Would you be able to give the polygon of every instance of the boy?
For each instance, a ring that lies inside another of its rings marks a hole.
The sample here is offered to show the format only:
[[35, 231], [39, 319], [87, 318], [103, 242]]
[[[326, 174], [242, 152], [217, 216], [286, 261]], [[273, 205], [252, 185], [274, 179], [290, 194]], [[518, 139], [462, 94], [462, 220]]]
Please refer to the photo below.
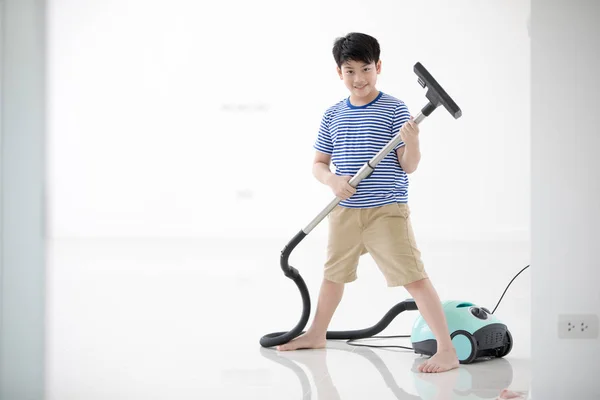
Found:
[[[313, 175], [322, 183], [328, 185], [341, 202], [329, 215], [329, 240], [323, 280], [314, 321], [307, 333], [277, 348], [281, 351], [325, 347], [327, 328], [343, 294], [344, 285], [357, 279], [356, 270], [360, 256], [369, 252], [386, 278], [388, 286], [404, 286], [415, 301], [421, 314], [435, 335], [438, 345], [437, 353], [418, 367], [420, 372], [442, 372], [457, 368], [459, 364], [449, 333], [440, 300], [425, 271], [414, 238], [407, 201], [408, 175], [415, 171], [420, 161], [419, 130], [403, 102], [376, 89], [377, 75], [381, 72], [380, 49], [377, 40], [367, 34], [352, 33], [336, 40], [332, 49], [339, 76], [350, 92], [350, 96], [328, 109], [323, 117], [315, 145], [316, 153], [313, 166]], [[396, 135], [399, 130], [403, 141], [380, 162], [371, 175], [360, 182], [356, 190], [348, 182], [354, 174]], [[337, 169], [335, 174], [330, 171], [331, 160]]]

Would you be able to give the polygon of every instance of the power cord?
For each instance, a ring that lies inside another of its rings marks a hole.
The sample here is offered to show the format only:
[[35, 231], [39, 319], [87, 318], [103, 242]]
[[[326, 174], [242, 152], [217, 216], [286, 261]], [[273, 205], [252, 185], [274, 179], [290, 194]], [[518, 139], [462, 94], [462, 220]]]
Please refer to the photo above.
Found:
[[499, 305], [505, 294], [512, 283], [523, 271], [530, 267], [530, 265], [525, 266], [520, 272], [515, 275], [506, 288], [503, 293], [495, 307], [491, 313], [493, 315]]
[[[390, 336], [372, 336], [371, 338], [359, 339], [353, 339], [347, 340], [347, 344], [354, 346], [360, 347], [383, 348], [398, 348], [410, 350], [415, 350], [411, 347], [395, 345], [374, 345], [360, 344], [354, 343], [358, 340], [375, 339], [403, 338], [410, 338], [412, 335], [392, 335]], [[505, 289], [498, 302], [491, 313], [492, 315], [495, 312], [502, 300], [508, 289], [515, 279], [525, 270], [531, 266], [529, 264], [520, 271], [520, 272], [516, 274], [510, 282]]]

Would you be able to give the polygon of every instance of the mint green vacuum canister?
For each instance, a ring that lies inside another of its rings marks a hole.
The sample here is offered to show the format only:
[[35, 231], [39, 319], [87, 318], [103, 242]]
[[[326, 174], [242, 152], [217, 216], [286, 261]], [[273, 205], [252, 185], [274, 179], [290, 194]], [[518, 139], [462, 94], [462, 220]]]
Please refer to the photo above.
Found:
[[[512, 336], [506, 326], [488, 310], [469, 302], [459, 301], [446, 301], [442, 303], [452, 341], [461, 364], [468, 364], [479, 358], [500, 357], [506, 356], [512, 349]], [[415, 353], [426, 355], [434, 355], [437, 349], [437, 342], [433, 333], [423, 318], [419, 316], [414, 323], [411, 336], [412, 345]]]

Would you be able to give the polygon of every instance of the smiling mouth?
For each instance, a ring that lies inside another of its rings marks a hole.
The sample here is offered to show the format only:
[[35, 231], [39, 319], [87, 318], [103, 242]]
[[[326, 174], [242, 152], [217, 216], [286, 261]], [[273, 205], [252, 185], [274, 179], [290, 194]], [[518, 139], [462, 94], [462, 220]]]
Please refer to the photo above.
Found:
[[362, 86], [358, 87], [360, 86], [353, 86], [357, 89], [362, 89], [366, 87], [368, 85], [364, 85]]

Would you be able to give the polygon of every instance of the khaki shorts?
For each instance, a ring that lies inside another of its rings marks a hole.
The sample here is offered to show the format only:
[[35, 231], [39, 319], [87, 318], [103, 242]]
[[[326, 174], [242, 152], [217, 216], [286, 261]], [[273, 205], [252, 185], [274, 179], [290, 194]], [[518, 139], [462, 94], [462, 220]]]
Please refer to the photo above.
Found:
[[360, 256], [368, 252], [372, 257], [383, 274], [389, 286], [402, 286], [428, 277], [421, 259], [421, 254], [417, 247], [410, 219], [410, 210], [407, 203], [395, 203], [389, 205], [372, 208], [349, 208], [338, 206], [329, 213], [329, 236], [324, 275], [325, 279], [339, 283], [348, 283], [357, 279], [357, 268]]

